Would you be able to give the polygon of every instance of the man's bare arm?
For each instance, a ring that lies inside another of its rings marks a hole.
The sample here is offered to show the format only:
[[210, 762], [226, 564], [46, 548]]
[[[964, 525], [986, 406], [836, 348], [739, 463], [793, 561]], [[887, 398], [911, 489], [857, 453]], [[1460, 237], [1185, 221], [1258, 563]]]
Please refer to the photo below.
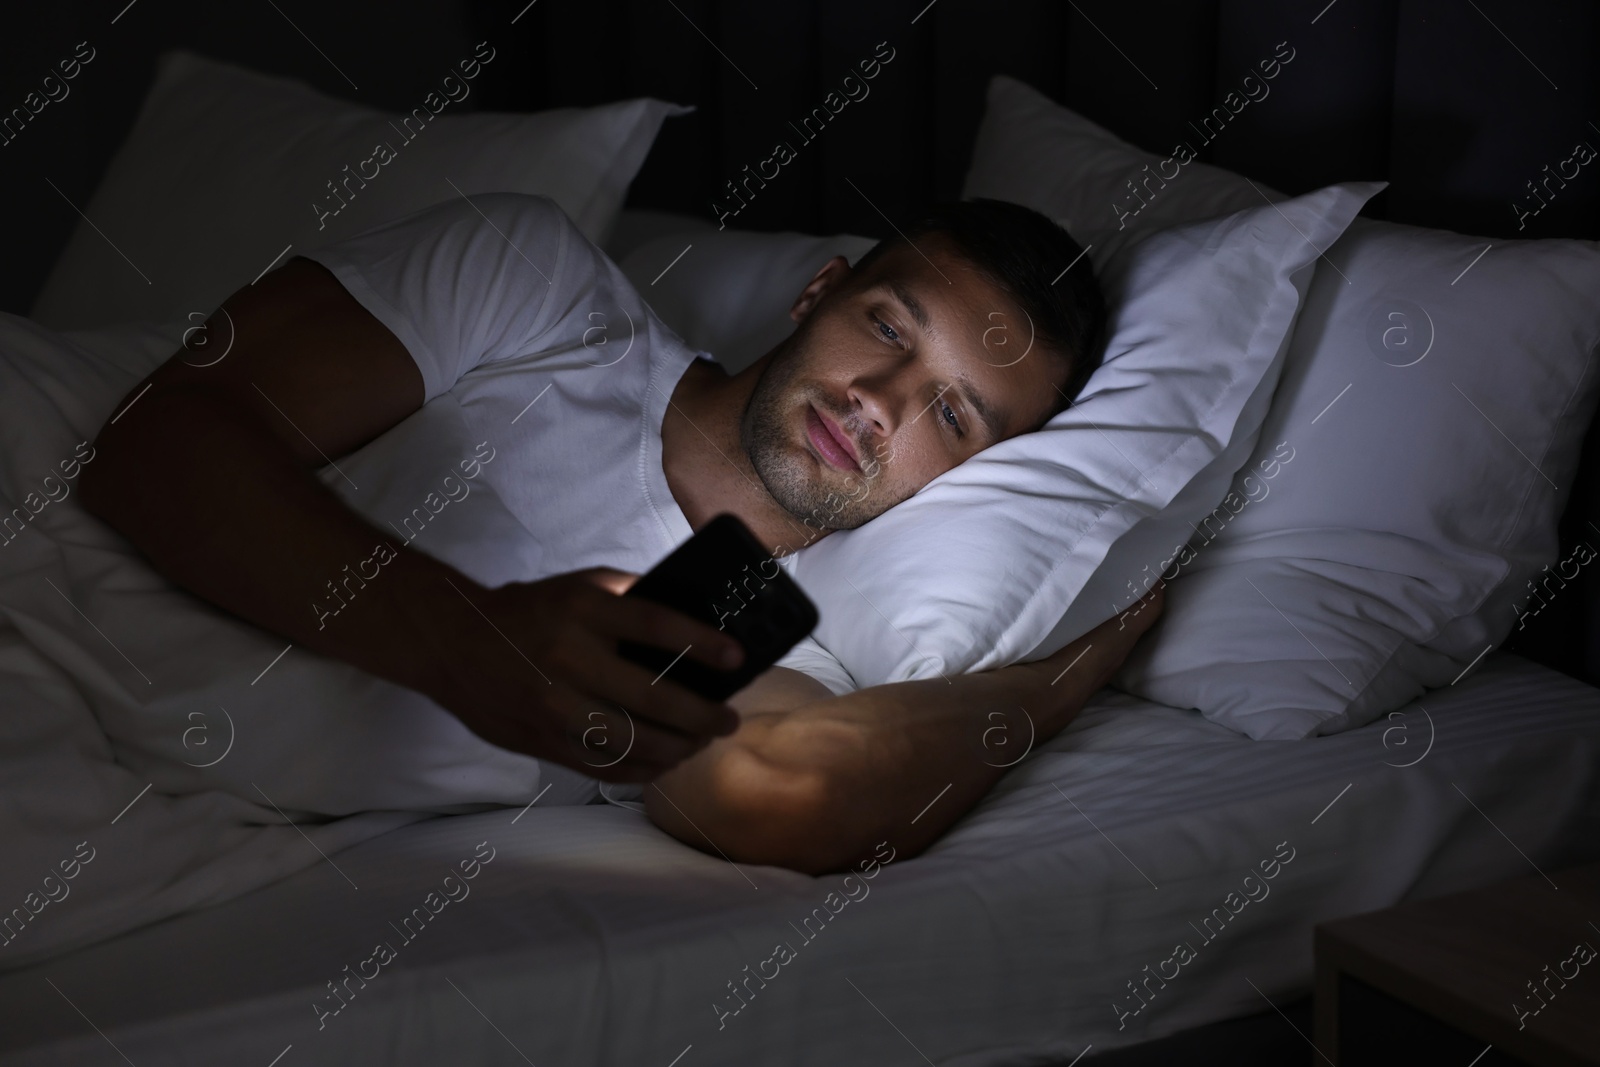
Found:
[[83, 471], [83, 506], [125, 535], [162, 574], [191, 592], [297, 643], [424, 692], [438, 689], [414, 602], [420, 588], [443, 586], [442, 577], [456, 573], [417, 552], [401, 552], [335, 619], [319, 621], [312, 603], [332, 599], [326, 585], [358, 567], [387, 536], [360, 517], [314, 476], [315, 469], [376, 437], [421, 407], [425, 393], [420, 371], [398, 339], [360, 306], [324, 266], [296, 257], [226, 300], [195, 338], [135, 387], [96, 438], [97, 462]]
[[646, 812], [656, 824], [686, 843], [734, 861], [782, 866], [812, 874], [843, 870], [887, 840], [902, 858], [920, 853], [984, 796], [1030, 744], [1044, 741], [1069, 724], [1092, 694], [1102, 687], [1161, 612], [1165, 592], [1158, 587], [1148, 597], [1049, 658], [992, 671], [877, 686], [835, 697], [823, 685], [798, 672], [774, 668], [729, 701], [744, 717], [738, 732], [720, 739], [644, 788]]
[[[710, 663], [731, 638], [660, 605], [616, 595], [617, 578], [592, 571], [488, 588], [366, 521], [317, 478], [315, 470], [373, 439], [421, 407], [426, 393], [420, 370], [400, 341], [321, 265], [296, 257], [230, 297], [208, 321], [203, 345], [180, 351], [134, 388], [96, 438], [97, 460], [84, 468], [80, 489], [84, 507], [121, 532], [161, 573], [188, 591], [311, 650], [426, 694], [492, 743], [617, 781], [647, 780], [736, 724], [733, 712], [619, 658], [618, 637], [675, 650], [692, 644], [691, 657]], [[624, 759], [602, 769], [570, 742], [573, 724], [589, 725], [594, 715], [618, 715], [618, 703], [634, 712], [635, 742]], [[318, 608], [345, 601], [335, 616]]]

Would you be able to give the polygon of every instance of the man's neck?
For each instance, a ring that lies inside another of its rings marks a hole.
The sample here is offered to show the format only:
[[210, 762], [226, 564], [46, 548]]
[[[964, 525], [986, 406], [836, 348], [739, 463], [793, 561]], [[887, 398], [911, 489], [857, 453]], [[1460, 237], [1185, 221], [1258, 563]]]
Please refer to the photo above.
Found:
[[740, 439], [740, 419], [769, 354], [737, 375], [729, 375], [717, 364], [698, 358], [693, 360], [674, 388], [661, 428], [663, 467], [670, 490], [692, 529], [697, 530], [720, 512], [732, 512], [745, 522], [769, 552], [791, 551], [805, 544], [807, 530], [771, 498], [752, 465]]

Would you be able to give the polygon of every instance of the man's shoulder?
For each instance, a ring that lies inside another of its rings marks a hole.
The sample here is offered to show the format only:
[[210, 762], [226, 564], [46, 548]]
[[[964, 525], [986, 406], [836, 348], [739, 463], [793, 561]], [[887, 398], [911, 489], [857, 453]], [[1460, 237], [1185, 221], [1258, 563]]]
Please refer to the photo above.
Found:
[[542, 194], [497, 190], [455, 195], [391, 219], [361, 233], [301, 253], [322, 260], [348, 260], [366, 265], [375, 260], [419, 261], [452, 264], [457, 269], [477, 266], [487, 270], [526, 270], [550, 282], [554, 263], [576, 257], [580, 262], [604, 256], [553, 198]]
[[457, 196], [440, 202], [425, 210], [437, 212], [443, 220], [463, 220], [470, 225], [485, 226], [498, 232], [515, 246], [515, 234], [559, 231], [587, 248], [596, 248], [556, 201], [547, 195], [512, 191], [490, 191]]
[[555, 199], [542, 194], [507, 191], [490, 191], [456, 196], [425, 209], [428, 219], [417, 218], [429, 236], [418, 243], [429, 247], [418, 254], [440, 257], [463, 275], [470, 275], [479, 285], [494, 281], [517, 293], [544, 288], [558, 295], [552, 307], [565, 307], [584, 300], [584, 294], [598, 284], [614, 288], [626, 279], [604, 251], [589, 239]]

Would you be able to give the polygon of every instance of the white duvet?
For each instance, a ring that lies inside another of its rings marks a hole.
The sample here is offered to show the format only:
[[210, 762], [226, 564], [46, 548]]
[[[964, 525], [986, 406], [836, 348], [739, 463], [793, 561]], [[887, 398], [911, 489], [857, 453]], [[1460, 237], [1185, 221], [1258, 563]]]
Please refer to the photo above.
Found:
[[[132, 385], [178, 349], [182, 327], [135, 326], [81, 335], [59, 335], [18, 316], [0, 315], [0, 492], [8, 512], [0, 528], [0, 858], [0, 970], [19, 965], [263, 885], [322, 860], [321, 856], [437, 811], [462, 810], [461, 799], [512, 801], [538, 792], [540, 764], [482, 744], [430, 701], [338, 662], [317, 657], [192, 596], [160, 577], [125, 540], [79, 507], [78, 480], [94, 458], [92, 440]], [[288, 826], [310, 814], [317, 825]]]

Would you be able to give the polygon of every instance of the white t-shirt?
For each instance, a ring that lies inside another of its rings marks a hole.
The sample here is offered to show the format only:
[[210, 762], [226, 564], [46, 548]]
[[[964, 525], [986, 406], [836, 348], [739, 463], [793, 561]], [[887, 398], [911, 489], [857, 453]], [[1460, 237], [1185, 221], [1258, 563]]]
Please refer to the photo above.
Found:
[[[370, 521], [490, 586], [604, 565], [642, 574], [693, 533], [669, 489], [662, 463], [661, 426], [671, 392], [693, 359], [712, 357], [689, 347], [654, 315], [619, 269], [545, 196], [491, 192], [446, 201], [363, 234], [303, 255], [331, 269], [350, 293], [401, 341], [422, 371], [426, 405], [363, 448], [321, 471], [324, 481]], [[843, 666], [809, 637], [779, 662], [815, 677], [836, 694], [857, 688]], [[558, 778], [567, 769], [542, 762]]]

